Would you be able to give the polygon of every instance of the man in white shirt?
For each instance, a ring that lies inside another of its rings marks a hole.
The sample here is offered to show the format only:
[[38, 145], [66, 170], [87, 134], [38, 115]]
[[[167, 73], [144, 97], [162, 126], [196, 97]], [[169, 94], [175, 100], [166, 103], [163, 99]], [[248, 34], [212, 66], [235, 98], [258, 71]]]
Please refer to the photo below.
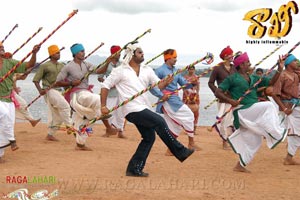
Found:
[[[135, 98], [132, 97], [149, 86], [149, 85], [157, 83], [159, 79], [155, 74], [152, 68], [140, 64], [144, 61], [144, 54], [141, 48], [134, 45], [128, 45], [125, 54], [126, 56], [123, 63], [119, 67], [114, 69], [108, 78], [102, 83], [101, 96], [101, 110], [102, 114], [108, 114], [109, 110], [106, 106], [108, 92], [110, 88], [116, 87], [119, 94], [119, 98], [120, 102], [130, 99], [125, 105], [119, 108], [122, 112], [127, 120], [135, 125], [139, 131], [142, 137], [142, 139], [136, 151], [129, 162], [125, 176], [147, 177], [148, 173], [142, 172], [155, 139], [155, 131], [168, 147], [175, 157], [182, 162], [191, 155], [194, 151], [187, 148], [177, 141], [171, 133], [164, 119], [158, 114], [154, 112], [148, 107], [145, 93]], [[169, 78], [157, 85], [160, 88], [164, 88], [173, 78]], [[167, 95], [160, 94], [160, 98], [167, 98]], [[158, 88], [155, 89], [159, 92]]]

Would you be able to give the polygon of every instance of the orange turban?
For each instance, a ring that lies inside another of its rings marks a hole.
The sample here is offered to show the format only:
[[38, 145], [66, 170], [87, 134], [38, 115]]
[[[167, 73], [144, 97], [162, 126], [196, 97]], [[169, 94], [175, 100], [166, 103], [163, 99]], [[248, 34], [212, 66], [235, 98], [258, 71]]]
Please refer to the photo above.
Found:
[[231, 46], [226, 46], [228, 47], [224, 48], [220, 54], [220, 57], [223, 61], [225, 57], [229, 55], [233, 54], [233, 50], [229, 47]]
[[60, 50], [57, 45], [52, 45], [48, 47], [48, 52], [50, 57], [51, 56], [59, 52], [60, 52]]
[[164, 59], [165, 61], [172, 58], [177, 58], [177, 55], [176, 50], [173, 50], [172, 54], [171, 52], [165, 52], [164, 55]]

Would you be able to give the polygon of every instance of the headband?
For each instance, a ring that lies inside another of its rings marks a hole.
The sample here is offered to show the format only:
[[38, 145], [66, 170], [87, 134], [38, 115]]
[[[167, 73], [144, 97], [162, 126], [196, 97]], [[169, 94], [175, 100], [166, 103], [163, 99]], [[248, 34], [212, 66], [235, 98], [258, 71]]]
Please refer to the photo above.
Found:
[[139, 46], [132, 44], [128, 44], [126, 48], [123, 62], [128, 64], [134, 54], [134, 52], [137, 48], [141, 48]]
[[164, 59], [165, 61], [172, 58], [176, 58], [177, 57], [177, 53], [175, 49], [172, 54], [170, 53], [164, 54]]

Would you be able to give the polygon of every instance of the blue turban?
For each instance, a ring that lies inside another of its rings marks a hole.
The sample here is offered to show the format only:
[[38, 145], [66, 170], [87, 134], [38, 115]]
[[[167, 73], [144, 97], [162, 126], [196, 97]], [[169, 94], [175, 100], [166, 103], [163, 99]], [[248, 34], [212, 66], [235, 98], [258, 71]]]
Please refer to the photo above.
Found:
[[289, 65], [289, 64], [295, 60], [297, 60], [297, 59], [293, 54], [289, 54], [284, 63], [285, 66]]
[[85, 50], [82, 44], [76, 44], [72, 45], [70, 49], [71, 49], [72, 54], [75, 55], [81, 51], [84, 51]]

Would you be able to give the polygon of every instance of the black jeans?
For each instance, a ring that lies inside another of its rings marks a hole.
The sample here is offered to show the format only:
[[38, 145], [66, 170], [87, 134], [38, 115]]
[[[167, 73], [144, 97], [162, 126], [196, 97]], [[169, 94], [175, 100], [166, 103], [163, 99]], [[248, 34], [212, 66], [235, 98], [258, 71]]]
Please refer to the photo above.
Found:
[[158, 114], [148, 109], [145, 109], [139, 112], [135, 112], [128, 114], [125, 118], [136, 126], [142, 137], [142, 139], [130, 161], [128, 165], [127, 171], [131, 171], [137, 167], [141, 170], [143, 169], [146, 162], [147, 158], [154, 143], [155, 139], [155, 131], [162, 140], [168, 147], [173, 154], [178, 159], [182, 162], [186, 159], [187, 149], [180, 143], [174, 137], [170, 132], [168, 127], [164, 119]]

